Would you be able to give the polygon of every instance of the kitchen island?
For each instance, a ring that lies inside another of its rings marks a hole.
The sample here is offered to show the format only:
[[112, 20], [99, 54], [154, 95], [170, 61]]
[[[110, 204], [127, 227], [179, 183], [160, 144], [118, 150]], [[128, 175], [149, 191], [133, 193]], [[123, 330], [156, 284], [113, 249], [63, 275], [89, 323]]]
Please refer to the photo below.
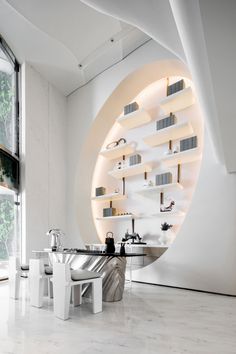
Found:
[[120, 301], [123, 296], [125, 280], [126, 262], [126, 258], [142, 257], [146, 254], [138, 253], [127, 253], [123, 255], [119, 253], [108, 253], [100, 251], [95, 251], [80, 249], [64, 249], [66, 250], [53, 252], [51, 250], [37, 251], [32, 251], [37, 258], [44, 258], [48, 255], [50, 263], [57, 262], [69, 263], [72, 269], [85, 269], [91, 271], [99, 272], [102, 274], [103, 282], [103, 301], [111, 302]]

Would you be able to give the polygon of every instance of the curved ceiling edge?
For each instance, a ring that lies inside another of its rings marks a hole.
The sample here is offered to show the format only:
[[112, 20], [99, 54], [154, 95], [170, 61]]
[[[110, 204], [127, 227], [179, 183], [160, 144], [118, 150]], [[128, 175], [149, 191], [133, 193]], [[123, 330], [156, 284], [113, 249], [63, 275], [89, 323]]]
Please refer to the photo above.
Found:
[[[152, 11], [146, 14], [151, 17], [155, 12], [155, 25], [157, 26], [158, 22], [157, 17], [160, 13], [159, 23], [165, 17], [165, 21], [162, 25], [164, 25], [168, 16], [169, 25], [167, 26], [168, 30], [164, 29], [160, 26], [157, 30], [153, 31], [150, 27], [150, 18], [148, 18], [148, 22], [144, 20], [141, 24], [140, 18], [134, 16], [130, 18], [130, 13], [127, 7], [127, 1], [123, 4], [119, 3], [117, 7], [117, 2], [109, 0], [98, 1], [96, 0], [79, 0], [83, 3], [87, 5], [101, 13], [111, 16], [117, 19], [136, 27], [158, 42], [161, 45], [175, 55], [181, 60], [185, 62], [185, 54], [183, 50], [181, 42], [178, 35], [174, 35], [175, 32], [177, 33], [177, 28], [174, 32], [172, 29], [171, 36], [167, 37], [168, 32], [168, 36], [171, 28], [176, 26], [168, 2], [159, 1], [156, 3], [156, 7], [161, 7], [161, 11], [157, 9]], [[144, 0], [143, 4], [138, 4], [144, 6], [144, 9], [148, 9], [147, 5]], [[141, 16], [143, 16], [144, 12], [140, 7]], [[165, 10], [166, 16], [161, 12]]]

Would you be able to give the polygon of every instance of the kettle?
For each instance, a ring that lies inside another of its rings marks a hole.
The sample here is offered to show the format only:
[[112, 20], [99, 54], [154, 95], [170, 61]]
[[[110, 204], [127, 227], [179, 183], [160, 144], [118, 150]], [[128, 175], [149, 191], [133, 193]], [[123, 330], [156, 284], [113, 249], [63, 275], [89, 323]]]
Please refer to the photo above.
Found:
[[58, 229], [50, 229], [46, 234], [46, 235], [51, 237], [50, 244], [50, 248], [51, 246], [52, 251], [56, 251], [60, 249], [62, 244], [61, 243], [61, 236], [65, 235], [64, 234], [62, 230]]

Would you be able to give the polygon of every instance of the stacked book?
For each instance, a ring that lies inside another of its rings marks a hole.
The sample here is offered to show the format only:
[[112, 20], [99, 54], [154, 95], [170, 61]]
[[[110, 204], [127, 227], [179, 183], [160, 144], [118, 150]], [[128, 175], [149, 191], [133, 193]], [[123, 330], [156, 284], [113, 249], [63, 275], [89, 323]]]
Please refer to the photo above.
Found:
[[172, 174], [169, 172], [165, 173], [156, 175], [156, 184], [157, 186], [160, 185], [168, 184], [172, 183]]
[[183, 79], [179, 81], [178, 81], [175, 83], [171, 85], [168, 85], [167, 88], [167, 96], [171, 95], [181, 90], [183, 90], [185, 85], [184, 86], [184, 81]]
[[126, 115], [139, 109], [139, 106], [137, 102], [132, 102], [134, 103], [129, 104], [124, 107], [124, 115]]
[[129, 164], [130, 166], [135, 165], [141, 163], [141, 155], [137, 154], [130, 156], [129, 159]]
[[175, 114], [174, 116], [171, 112], [170, 116], [157, 121], [156, 124], [156, 130], [160, 130], [175, 124], [176, 123], [176, 119]]
[[187, 138], [180, 141], [180, 152], [183, 151], [184, 151], [198, 147], [197, 146], [197, 136], [192, 136], [194, 137]]

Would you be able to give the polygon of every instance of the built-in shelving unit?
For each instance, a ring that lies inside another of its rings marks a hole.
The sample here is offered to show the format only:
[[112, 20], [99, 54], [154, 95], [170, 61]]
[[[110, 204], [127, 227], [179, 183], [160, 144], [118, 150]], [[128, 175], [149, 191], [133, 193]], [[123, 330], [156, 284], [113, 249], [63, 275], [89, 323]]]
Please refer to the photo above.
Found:
[[179, 183], [170, 183], [168, 184], [160, 185], [156, 186], [148, 187], [143, 188], [137, 191], [138, 194], [141, 194], [146, 197], [153, 198], [157, 198], [158, 195], [159, 197], [160, 192], [166, 192], [181, 189], [183, 189], [183, 186]]
[[99, 217], [95, 219], [98, 220], [102, 220], [100, 221], [104, 220], [108, 221], [111, 220], [118, 221], [127, 220], [138, 219], [142, 217], [140, 216], [135, 215], [131, 214], [133, 215], [121, 215], [105, 217]]
[[192, 89], [191, 87], [188, 87], [171, 95], [166, 97], [160, 101], [160, 105], [163, 110], [166, 114], [169, 114], [170, 112], [174, 112], [185, 109], [195, 103], [195, 100]]
[[102, 195], [100, 196], [92, 197], [92, 200], [94, 200], [103, 202], [108, 201], [123, 200], [127, 199], [127, 195], [125, 195], [118, 193], [111, 193], [109, 194]]
[[146, 144], [152, 147], [154, 147], [165, 143], [171, 140], [175, 140], [192, 134], [193, 130], [192, 126], [190, 122], [185, 122], [181, 123], [175, 124], [163, 129], [159, 130], [153, 134], [148, 136], [144, 138], [143, 139]]
[[140, 163], [135, 165], [120, 169], [116, 169], [108, 172], [109, 175], [117, 179], [121, 179], [125, 177], [129, 177], [141, 174], [147, 172], [151, 172], [152, 170], [152, 165], [149, 163]]
[[[101, 236], [105, 234], [107, 224], [103, 221], [110, 222], [110, 229], [119, 230], [124, 230], [123, 222], [132, 224], [132, 232], [135, 233], [135, 223], [144, 234], [145, 225], [142, 220], [136, 222], [135, 219], [149, 219], [148, 227], [155, 234], [165, 221], [172, 224], [181, 225], [186, 212], [181, 210], [182, 201], [189, 198], [182, 192], [187, 168], [181, 165], [201, 159], [201, 148], [197, 145], [201, 138], [197, 117], [195, 113], [195, 107], [189, 111], [179, 112], [196, 103], [192, 88], [190, 86], [160, 99], [161, 92], [157, 86], [158, 94], [156, 98], [153, 93], [146, 103], [146, 96], [137, 96], [137, 100], [141, 106], [141, 108], [116, 118], [116, 123], [108, 137], [117, 140], [121, 144], [111, 148], [116, 143], [110, 143], [107, 148], [103, 147], [99, 154], [105, 159], [99, 159], [102, 167], [109, 166], [109, 171], [103, 169], [104, 179], [104, 184], [109, 182], [107, 175], [117, 179], [122, 186], [122, 190], [118, 193], [112, 193], [90, 198], [95, 202], [109, 202], [109, 205], [93, 203], [93, 207], [96, 211], [95, 220], [99, 222]], [[129, 167], [126, 155], [139, 154], [143, 157], [130, 158], [130, 162], [141, 162]], [[138, 107], [137, 101], [132, 103], [124, 108], [125, 112]], [[189, 79], [182, 84], [173, 86], [172, 92], [189, 84]], [[138, 214], [117, 215], [104, 217], [99, 215], [125, 214], [125, 211], [133, 212]], [[157, 125], [158, 131], [151, 123], [154, 118], [161, 120]], [[163, 155], [164, 150], [171, 152], [188, 148], [189, 150]], [[134, 207], [136, 199], [144, 204], [139, 208]], [[168, 244], [157, 245], [167, 249], [172, 242], [173, 236]], [[157, 183], [169, 182], [174, 180], [174, 182], [160, 185], [151, 185]], [[121, 209], [115, 207], [116, 201], [120, 201]], [[114, 162], [115, 167], [112, 171], [112, 162], [115, 158], [120, 160]], [[103, 185], [100, 174], [97, 185]], [[153, 245], [137, 245], [143, 247], [157, 247]], [[127, 180], [128, 178], [140, 175], [135, 179]], [[160, 210], [173, 209], [170, 211], [160, 212]], [[139, 127], [141, 128], [129, 132], [127, 131]], [[151, 241], [152, 237], [147, 237], [147, 241]], [[178, 231], [173, 228], [173, 235]], [[169, 85], [169, 78], [167, 78], [167, 88]], [[150, 111], [145, 109], [152, 106]], [[112, 222], [121, 222], [116, 225]], [[153, 107], [159, 105], [159, 109]], [[145, 184], [150, 186], [141, 187]], [[133, 195], [137, 193], [140, 197]], [[174, 167], [169, 169], [165, 167]], [[156, 173], [156, 165], [158, 168]]]
[[110, 160], [116, 159], [125, 155], [127, 155], [131, 154], [135, 152], [135, 143], [133, 142], [131, 143], [126, 143], [118, 146], [111, 149], [105, 149], [100, 151], [100, 155]]
[[188, 163], [199, 160], [201, 158], [201, 154], [199, 148], [195, 148], [191, 149], [177, 153], [172, 153], [174, 154], [167, 155], [162, 158], [162, 163], [166, 166], [173, 166], [175, 165]]
[[122, 116], [117, 119], [117, 122], [123, 127], [127, 129], [132, 129], [148, 123], [151, 121], [151, 117], [146, 110], [142, 109], [138, 109], [138, 110]]

